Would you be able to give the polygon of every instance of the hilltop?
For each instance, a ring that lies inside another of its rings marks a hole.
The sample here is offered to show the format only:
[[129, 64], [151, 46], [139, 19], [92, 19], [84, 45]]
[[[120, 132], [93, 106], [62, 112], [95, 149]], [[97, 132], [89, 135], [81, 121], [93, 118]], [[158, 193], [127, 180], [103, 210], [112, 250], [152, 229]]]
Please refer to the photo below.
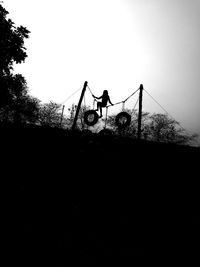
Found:
[[[33, 126], [16, 126], [9, 125], [1, 128], [1, 138], [3, 145], [1, 154], [4, 206], [7, 233], [13, 244], [12, 250], [23, 264], [30, 266], [38, 263], [40, 256], [42, 260], [39, 265], [65, 266], [71, 262], [75, 263], [87, 262], [88, 266], [94, 266], [94, 262], [99, 263], [95, 266], [111, 265], [118, 262], [122, 264], [131, 260], [136, 261], [142, 264], [144, 256], [154, 249], [164, 255], [167, 251], [169, 259], [177, 250], [177, 246], [187, 246], [187, 241], [192, 239], [185, 227], [190, 224], [191, 214], [197, 214], [197, 206], [198, 195], [195, 188], [198, 181], [196, 172], [199, 153], [199, 148], [135, 140], [131, 138], [111, 135], [103, 135], [76, 131], [72, 132], [60, 129], [44, 128]], [[134, 254], [134, 260], [129, 257]], [[185, 235], [181, 235], [184, 229]]]

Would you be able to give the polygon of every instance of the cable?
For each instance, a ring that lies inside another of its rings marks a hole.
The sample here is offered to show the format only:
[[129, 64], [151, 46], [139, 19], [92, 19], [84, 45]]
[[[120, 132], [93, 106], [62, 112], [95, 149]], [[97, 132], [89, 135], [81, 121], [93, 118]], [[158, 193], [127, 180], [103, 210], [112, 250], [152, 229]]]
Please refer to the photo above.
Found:
[[144, 89], [145, 92], [158, 104], [166, 113], [174, 119], [166, 110], [162, 105], [158, 103], [159, 102], [154, 99], [156, 98], [152, 98], [154, 97], [149, 94], [151, 93], [149, 93]]
[[[191, 136], [191, 134], [184, 128], [182, 126], [179, 121], [178, 123], [176, 120], [170, 113], [169, 115], [169, 111], [168, 113], [167, 110], [159, 103], [157, 103], [159, 102], [154, 99], [156, 98], [152, 98], [154, 97], [150, 95], [152, 94], [148, 93], [144, 88], [144, 90], [157, 104], [165, 111], [167, 115], [171, 117], [179, 126], [188, 136], [189, 139]], [[196, 142], [194, 139], [194, 143], [199, 144], [197, 140]]]
[[[177, 120], [170, 114], [169, 113], [162, 105], [157, 102], [159, 101], [156, 101], [154, 97], [144, 89], [145, 92], [159, 105], [166, 113], [168, 115], [175, 121]], [[183, 130], [188, 134], [189, 134], [181, 125], [178, 121], [178, 124], [182, 130]]]

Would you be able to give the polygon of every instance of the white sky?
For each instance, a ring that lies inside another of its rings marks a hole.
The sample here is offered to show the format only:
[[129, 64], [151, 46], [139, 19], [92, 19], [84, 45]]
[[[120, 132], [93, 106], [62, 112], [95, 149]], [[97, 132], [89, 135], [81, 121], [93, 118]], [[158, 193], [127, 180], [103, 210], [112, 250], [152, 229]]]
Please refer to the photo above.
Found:
[[[199, 105], [200, 97], [200, 0], [53, 0], [4, 0], [3, 6], [8, 10], [9, 16], [17, 26], [25, 26], [31, 31], [30, 37], [25, 44], [27, 51], [28, 57], [24, 63], [15, 67], [16, 72], [23, 73], [28, 83], [30, 94], [37, 97], [44, 102], [53, 101], [61, 103], [70, 95], [79, 88], [83, 86], [84, 81], [88, 81], [90, 87], [95, 95], [100, 95], [104, 89], [108, 89], [111, 99], [114, 103], [125, 99], [143, 83], [144, 87], [186, 130], [200, 133], [200, 109]], [[144, 92], [143, 110], [153, 112], [163, 112]], [[77, 102], [81, 92], [64, 104], [69, 105], [73, 102]], [[136, 95], [127, 103], [127, 107], [133, 107], [137, 99]], [[89, 94], [86, 94], [87, 104], [91, 104], [92, 100]]]

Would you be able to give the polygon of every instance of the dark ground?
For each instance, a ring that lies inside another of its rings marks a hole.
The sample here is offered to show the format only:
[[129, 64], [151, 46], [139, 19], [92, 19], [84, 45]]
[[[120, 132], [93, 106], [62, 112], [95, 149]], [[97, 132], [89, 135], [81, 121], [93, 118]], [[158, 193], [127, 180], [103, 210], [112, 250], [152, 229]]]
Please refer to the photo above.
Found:
[[164, 262], [173, 263], [187, 260], [191, 263], [199, 255], [199, 148], [147, 142], [112, 136], [101, 136], [97, 134], [84, 134], [53, 129], [45, 129], [29, 127], [3, 127], [1, 129], [1, 174], [2, 218], [3, 222], [2, 237], [7, 266], [19, 265], [24, 266], [113, 266], [143, 266], [145, 261], [160, 265]]

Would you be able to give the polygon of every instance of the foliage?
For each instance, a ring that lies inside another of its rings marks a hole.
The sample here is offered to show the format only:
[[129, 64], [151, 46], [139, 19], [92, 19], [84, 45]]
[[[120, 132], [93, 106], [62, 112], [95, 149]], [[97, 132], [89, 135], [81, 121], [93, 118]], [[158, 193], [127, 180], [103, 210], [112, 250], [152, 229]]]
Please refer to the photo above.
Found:
[[13, 71], [13, 64], [14, 62], [18, 63], [22, 63], [25, 59], [27, 56], [26, 52], [26, 48], [24, 46], [24, 39], [29, 37], [29, 33], [30, 33], [26, 28], [22, 26], [18, 27], [15, 26], [11, 19], [7, 19], [8, 11], [6, 11], [0, 4], [0, 33], [1, 31], [0, 38], [0, 49], [1, 53], [0, 62], [0, 76], [9, 76], [11, 72], [12, 69]]
[[73, 124], [74, 119], [77, 106], [73, 104], [72, 104], [71, 108], [68, 108], [69, 115], [67, 117], [67, 126], [66, 124], [67, 128], [71, 128]]
[[[39, 110], [39, 114], [38, 121], [40, 125], [44, 126], [57, 127], [61, 127], [67, 129], [71, 129], [71, 128], [73, 124], [77, 106], [73, 104], [72, 105], [68, 110], [68, 115], [63, 114], [63, 117], [62, 114], [62, 107], [61, 105], [54, 102], [50, 101], [50, 103], [45, 103], [40, 105]], [[90, 107], [88, 106], [83, 105], [80, 109], [79, 114], [77, 121], [77, 129], [81, 130], [85, 130], [89, 128], [88, 127], [85, 123], [83, 117], [85, 111], [90, 109]], [[62, 124], [61, 121], [61, 116], [62, 118]]]
[[[83, 117], [84, 119], [84, 113], [88, 110], [90, 110], [90, 106], [82, 105], [80, 108], [78, 117], [77, 122], [77, 129], [82, 130], [87, 130], [88, 128], [88, 127], [85, 123]], [[77, 107], [76, 105], [72, 104], [71, 108], [68, 109], [69, 113], [70, 113], [68, 117], [67, 118], [67, 128], [71, 128], [73, 124], [74, 118], [76, 113]]]
[[[181, 144], [189, 144], [197, 138], [196, 134], [191, 135], [186, 133], [186, 132], [180, 125], [177, 121], [171, 118], [166, 114], [161, 114], [157, 113], [151, 114], [147, 112], [143, 112], [142, 117], [142, 124], [141, 135], [142, 139], [154, 141], [159, 142], [163, 142]], [[130, 136], [137, 139], [138, 124], [137, 119], [138, 121], [138, 114], [137, 110], [133, 111], [126, 109], [125, 111], [130, 114], [132, 119], [130, 125], [124, 129], [119, 129], [115, 124], [115, 115], [108, 116], [107, 125], [113, 129], [116, 134]]]
[[61, 121], [61, 105], [58, 104], [54, 102], [50, 101], [50, 103], [45, 103], [40, 105], [39, 110], [39, 116], [38, 120], [40, 124], [40, 125], [45, 126], [56, 127], [60, 127]]
[[[38, 99], [28, 95], [26, 82], [23, 76], [19, 74], [14, 75], [10, 74], [8, 78], [10, 81], [10, 85], [8, 88], [7, 93], [11, 95], [7, 97], [6, 102], [8, 103], [6, 103], [0, 107], [0, 121], [6, 121], [18, 123], [33, 123], [37, 120], [38, 116], [39, 104], [40, 101]], [[12, 92], [10, 94], [10, 88], [12, 88]]]
[[39, 100], [28, 95], [28, 91], [26, 81], [24, 77], [20, 74], [13, 74], [13, 64], [16, 63], [18, 64], [23, 62], [27, 56], [26, 52], [26, 48], [24, 46], [24, 39], [29, 38], [29, 32], [26, 28], [22, 26], [18, 27], [15, 26], [11, 19], [7, 19], [8, 12], [0, 4], [0, 121], [24, 122], [32, 122], [36, 121], [38, 113], [38, 108]]
[[[131, 115], [131, 124], [127, 127], [123, 129], [117, 127], [115, 123], [116, 114], [115, 114], [108, 116], [107, 121], [107, 125], [112, 128], [112, 129], [115, 133], [119, 135], [123, 135], [130, 136], [136, 138], [137, 136], [137, 131], [138, 123], [137, 125], [138, 115], [136, 110], [124, 109], [124, 112], [126, 112]], [[142, 116], [142, 120], [143, 126], [148, 117], [149, 113], [145, 112], [143, 112]]]

